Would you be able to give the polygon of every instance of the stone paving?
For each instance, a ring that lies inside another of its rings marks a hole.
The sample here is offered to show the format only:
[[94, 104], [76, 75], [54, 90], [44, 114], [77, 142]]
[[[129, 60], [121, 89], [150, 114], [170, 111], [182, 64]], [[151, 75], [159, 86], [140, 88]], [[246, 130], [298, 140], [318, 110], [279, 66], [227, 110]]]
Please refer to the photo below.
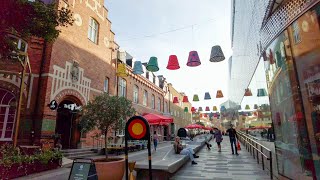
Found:
[[216, 143], [212, 141], [210, 142], [213, 147], [211, 150], [207, 150], [205, 147], [196, 154], [200, 156], [200, 158], [196, 159], [197, 165], [193, 165], [189, 162], [182, 167], [171, 179], [174, 180], [206, 180], [221, 179], [248, 180], [254, 180], [271, 179], [267, 171], [263, 171], [261, 164], [257, 164], [256, 160], [243, 148], [237, 153], [241, 154], [239, 156], [233, 155], [231, 149], [228, 137], [225, 137], [222, 146], [222, 152], [218, 152]]

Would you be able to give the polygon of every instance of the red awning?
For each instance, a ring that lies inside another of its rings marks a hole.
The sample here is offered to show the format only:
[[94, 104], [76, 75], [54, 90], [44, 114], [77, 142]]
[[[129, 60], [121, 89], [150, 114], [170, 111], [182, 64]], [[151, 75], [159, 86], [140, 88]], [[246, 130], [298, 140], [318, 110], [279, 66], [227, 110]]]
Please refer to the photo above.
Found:
[[202, 129], [205, 127], [197, 124], [191, 124], [189, 125], [188, 125], [184, 128], [191, 129]]
[[172, 117], [168, 117], [156, 114], [148, 113], [146, 114], [144, 114], [143, 117], [148, 121], [149, 125], [169, 125], [169, 123], [173, 123], [173, 119]]

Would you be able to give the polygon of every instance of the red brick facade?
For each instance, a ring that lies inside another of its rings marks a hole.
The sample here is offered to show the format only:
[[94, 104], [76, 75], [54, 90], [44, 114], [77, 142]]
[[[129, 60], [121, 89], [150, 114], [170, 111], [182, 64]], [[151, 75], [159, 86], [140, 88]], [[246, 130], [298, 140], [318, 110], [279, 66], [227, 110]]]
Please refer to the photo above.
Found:
[[[58, 0], [60, 7], [68, 7], [73, 13], [75, 20], [73, 26], [65, 27], [61, 27], [61, 32], [58, 38], [52, 43], [47, 43], [40, 39], [34, 38], [28, 42], [27, 52], [30, 60], [31, 72], [25, 80], [26, 88], [23, 99], [18, 144], [48, 144], [53, 145], [53, 140], [52, 135], [60, 133], [66, 148], [76, 148], [80, 146], [92, 146], [93, 142], [93, 136], [100, 132], [96, 131], [89, 132], [85, 135], [81, 135], [78, 126], [79, 115], [66, 109], [73, 104], [79, 107], [84, 105], [98, 95], [104, 92], [104, 88], [105, 79], [108, 79], [108, 92], [112, 95], [117, 95], [118, 85], [119, 80], [116, 75], [118, 45], [114, 41], [114, 34], [111, 30], [111, 22], [107, 19], [108, 12], [103, 5], [104, 2], [100, 0]], [[150, 113], [163, 114], [163, 112], [169, 113], [169, 99], [167, 93], [163, 89], [159, 88], [159, 79], [155, 76], [156, 82], [145, 77], [145, 75], [134, 75], [130, 66], [126, 65], [130, 76], [124, 78], [126, 82], [126, 97], [133, 102], [133, 90], [134, 86], [138, 86], [138, 102], [134, 102], [134, 107], [139, 114]], [[18, 63], [10, 65], [0, 62], [0, 88], [13, 93], [18, 100], [19, 98], [19, 78], [21, 69]], [[98, 25], [98, 31], [96, 44], [88, 38], [89, 25], [91, 17]], [[156, 126], [151, 128], [163, 136], [170, 136], [170, 127]], [[55, 110], [49, 109], [49, 103], [54, 100], [56, 101], [59, 107]], [[143, 105], [144, 91], [148, 91], [147, 105]], [[155, 97], [154, 108], [152, 104], [152, 96]], [[154, 76], [151, 72], [149, 76]]]

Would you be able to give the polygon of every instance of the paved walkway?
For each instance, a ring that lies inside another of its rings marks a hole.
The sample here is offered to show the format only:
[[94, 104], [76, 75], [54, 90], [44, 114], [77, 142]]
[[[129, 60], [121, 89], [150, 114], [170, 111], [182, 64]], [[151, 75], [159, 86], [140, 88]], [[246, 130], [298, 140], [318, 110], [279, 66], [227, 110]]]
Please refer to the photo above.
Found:
[[174, 180], [208, 180], [219, 179], [250, 180], [255, 180], [270, 179], [268, 172], [262, 170], [261, 164], [257, 164], [256, 160], [243, 148], [239, 152], [240, 156], [232, 155], [231, 149], [228, 137], [225, 136], [222, 145], [222, 152], [217, 152], [217, 146], [215, 142], [211, 141], [213, 147], [211, 150], [207, 150], [205, 147], [198, 152], [199, 158], [195, 160], [198, 164], [197, 165], [193, 165], [189, 162], [182, 167], [171, 179]]

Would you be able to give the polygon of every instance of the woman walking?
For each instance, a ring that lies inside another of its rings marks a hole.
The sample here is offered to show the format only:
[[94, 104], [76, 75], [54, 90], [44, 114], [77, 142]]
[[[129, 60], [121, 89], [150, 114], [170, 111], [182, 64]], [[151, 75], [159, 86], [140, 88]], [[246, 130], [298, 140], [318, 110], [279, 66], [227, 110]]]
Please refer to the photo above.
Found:
[[214, 128], [215, 132], [214, 133], [214, 137], [216, 140], [216, 142], [218, 146], [218, 152], [221, 152], [221, 143], [223, 139], [222, 134], [220, 130], [216, 128]]
[[156, 132], [157, 131], [154, 131], [153, 140], [155, 152], [158, 144], [158, 136]]

